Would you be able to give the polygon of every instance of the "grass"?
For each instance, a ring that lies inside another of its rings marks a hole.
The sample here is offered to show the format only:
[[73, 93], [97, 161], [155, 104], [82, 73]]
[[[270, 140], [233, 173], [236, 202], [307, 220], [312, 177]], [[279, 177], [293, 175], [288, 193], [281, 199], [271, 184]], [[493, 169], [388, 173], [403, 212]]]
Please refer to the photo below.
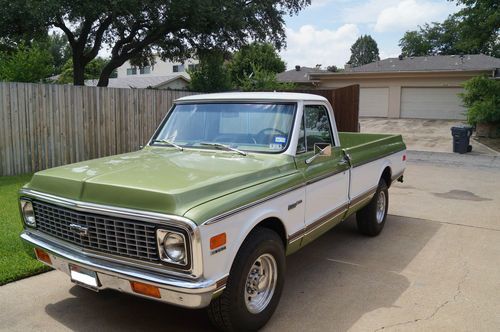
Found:
[[30, 180], [31, 174], [25, 175], [4, 177], [0, 177], [0, 285], [40, 273], [50, 269], [38, 261], [34, 257], [33, 250], [20, 239], [19, 235], [23, 229], [19, 212], [17, 193], [22, 186]]

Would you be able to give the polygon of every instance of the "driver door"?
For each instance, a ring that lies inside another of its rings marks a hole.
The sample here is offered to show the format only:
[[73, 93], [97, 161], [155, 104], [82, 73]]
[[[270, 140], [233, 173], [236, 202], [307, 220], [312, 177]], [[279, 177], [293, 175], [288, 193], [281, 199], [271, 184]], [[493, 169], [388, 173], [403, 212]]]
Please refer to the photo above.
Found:
[[[344, 157], [338, 142], [334, 142], [332, 123], [328, 110], [324, 105], [309, 105], [305, 104], [297, 149], [296, 160], [297, 166], [302, 172], [306, 182], [305, 217], [306, 232], [301, 245], [307, 244], [337, 224], [343, 217], [347, 208], [348, 200], [349, 172], [349, 166]], [[309, 162], [310, 158], [315, 155], [315, 146], [323, 147], [331, 143], [331, 156], [319, 156]]]

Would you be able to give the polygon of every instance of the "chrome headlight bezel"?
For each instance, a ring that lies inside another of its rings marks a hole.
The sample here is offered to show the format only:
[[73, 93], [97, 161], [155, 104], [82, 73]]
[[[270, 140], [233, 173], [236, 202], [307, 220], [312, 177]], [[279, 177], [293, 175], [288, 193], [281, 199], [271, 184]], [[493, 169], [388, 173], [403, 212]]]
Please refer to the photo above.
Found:
[[20, 202], [20, 209], [21, 213], [24, 223], [27, 227], [34, 228], [36, 228], [36, 219], [35, 215], [32, 201], [21, 197]]
[[[189, 237], [186, 233], [179, 229], [163, 228], [159, 228], [156, 232], [158, 252], [160, 260], [163, 264], [177, 268], [182, 269], [190, 269], [191, 259], [191, 252], [189, 242]], [[182, 249], [184, 253], [182, 259], [176, 260], [168, 254], [168, 249], [165, 247], [165, 243], [169, 236], [176, 237], [178, 239], [182, 239]]]

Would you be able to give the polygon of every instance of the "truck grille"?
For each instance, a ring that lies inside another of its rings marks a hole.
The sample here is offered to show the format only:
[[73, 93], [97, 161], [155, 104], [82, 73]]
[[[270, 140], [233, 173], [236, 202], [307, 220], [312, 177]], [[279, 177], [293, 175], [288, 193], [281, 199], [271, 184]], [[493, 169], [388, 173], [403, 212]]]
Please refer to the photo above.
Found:
[[[95, 214], [77, 211], [71, 209], [65, 208], [39, 201], [32, 201], [36, 218], [37, 228], [40, 231], [84, 248], [106, 253], [138, 259], [154, 262], [159, 262], [157, 250], [155, 225], [116, 217]], [[87, 229], [87, 235], [80, 235], [78, 231], [79, 226]]]

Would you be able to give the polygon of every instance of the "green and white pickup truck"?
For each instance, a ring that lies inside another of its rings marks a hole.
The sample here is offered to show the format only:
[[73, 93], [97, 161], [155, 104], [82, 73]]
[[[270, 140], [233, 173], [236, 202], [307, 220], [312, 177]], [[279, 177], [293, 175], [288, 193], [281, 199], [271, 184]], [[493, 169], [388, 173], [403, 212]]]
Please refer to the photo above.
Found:
[[207, 307], [212, 322], [222, 330], [254, 330], [263, 326], [270, 318], [278, 304], [285, 280], [285, 256], [300, 249], [354, 213], [361, 233], [375, 237], [384, 227], [389, 202], [388, 189], [395, 180], [402, 180], [406, 162], [406, 148], [400, 135], [338, 133], [331, 105], [323, 97], [307, 94], [283, 93], [223, 93], [184, 97], [177, 101], [146, 146], [139, 151], [71, 164], [38, 172], [20, 192], [20, 206], [25, 229], [20, 236], [34, 247], [38, 260], [68, 274], [73, 283], [95, 290], [112, 289], [189, 308]]

